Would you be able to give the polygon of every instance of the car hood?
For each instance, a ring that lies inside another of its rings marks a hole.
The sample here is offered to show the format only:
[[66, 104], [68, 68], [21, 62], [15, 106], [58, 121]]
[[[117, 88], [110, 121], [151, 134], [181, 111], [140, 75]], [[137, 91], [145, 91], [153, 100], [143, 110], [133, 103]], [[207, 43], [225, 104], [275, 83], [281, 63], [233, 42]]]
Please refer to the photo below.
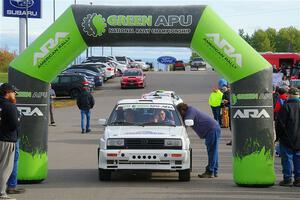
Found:
[[105, 133], [106, 137], [111, 138], [178, 138], [182, 137], [186, 129], [182, 126], [173, 127], [169, 126], [148, 126], [144, 127], [140, 126], [107, 126], [105, 130]]

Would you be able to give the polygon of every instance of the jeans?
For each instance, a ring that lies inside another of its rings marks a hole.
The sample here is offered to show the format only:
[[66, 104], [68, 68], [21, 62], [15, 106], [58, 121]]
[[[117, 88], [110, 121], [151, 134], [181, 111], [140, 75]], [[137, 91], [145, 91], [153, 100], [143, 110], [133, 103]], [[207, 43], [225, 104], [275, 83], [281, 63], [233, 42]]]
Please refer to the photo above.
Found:
[[284, 180], [288, 180], [293, 178], [292, 177], [293, 171], [295, 180], [300, 180], [300, 150], [297, 151], [295, 150], [290, 149], [282, 144], [280, 144], [280, 153], [281, 157], [282, 171]]
[[7, 182], [7, 187], [10, 188], [16, 188], [17, 184], [17, 176], [18, 166], [19, 150], [19, 139], [16, 143], [15, 149], [15, 153], [14, 160], [13, 170]]
[[221, 107], [220, 106], [216, 107], [211, 106], [211, 107], [213, 114], [214, 118], [219, 124], [220, 126], [221, 124], [221, 113], [220, 115]]
[[[81, 128], [82, 130], [86, 129], [86, 130], [90, 129], [90, 112], [91, 114], [90, 110], [81, 110]], [[85, 116], [86, 118], [86, 127], [85, 124]]]
[[212, 173], [216, 175], [218, 172], [218, 145], [220, 140], [221, 130], [219, 126], [215, 128], [208, 132], [205, 138], [205, 144], [207, 148], [208, 161], [208, 165], [206, 167], [206, 171]]

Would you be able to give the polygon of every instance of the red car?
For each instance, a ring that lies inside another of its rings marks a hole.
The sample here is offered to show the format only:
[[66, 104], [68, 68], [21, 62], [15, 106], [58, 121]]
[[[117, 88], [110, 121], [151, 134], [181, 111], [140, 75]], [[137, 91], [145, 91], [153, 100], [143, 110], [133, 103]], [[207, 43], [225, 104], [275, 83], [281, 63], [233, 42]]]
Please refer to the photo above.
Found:
[[124, 71], [121, 81], [121, 87], [122, 89], [127, 88], [144, 88], [146, 84], [145, 81], [145, 75], [141, 69], [129, 69]]
[[177, 70], [181, 70], [185, 71], [185, 66], [183, 62], [184, 61], [179, 60], [178, 61], [177, 60], [173, 66], [173, 70], [175, 71]]

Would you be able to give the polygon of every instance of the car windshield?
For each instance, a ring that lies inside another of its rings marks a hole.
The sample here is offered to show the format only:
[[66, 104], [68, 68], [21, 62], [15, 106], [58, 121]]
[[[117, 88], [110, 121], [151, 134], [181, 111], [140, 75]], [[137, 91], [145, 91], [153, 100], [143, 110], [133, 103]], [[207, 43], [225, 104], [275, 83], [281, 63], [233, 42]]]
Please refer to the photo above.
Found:
[[194, 58], [193, 61], [203, 61], [203, 59], [201, 58]]
[[129, 71], [125, 71], [123, 75], [124, 76], [141, 76], [142, 75], [141, 71], [131, 70], [127, 70]]
[[173, 105], [167, 104], [119, 104], [114, 110], [111, 115], [109, 120], [108, 125], [113, 126], [181, 126], [181, 122], [178, 113], [175, 109]]

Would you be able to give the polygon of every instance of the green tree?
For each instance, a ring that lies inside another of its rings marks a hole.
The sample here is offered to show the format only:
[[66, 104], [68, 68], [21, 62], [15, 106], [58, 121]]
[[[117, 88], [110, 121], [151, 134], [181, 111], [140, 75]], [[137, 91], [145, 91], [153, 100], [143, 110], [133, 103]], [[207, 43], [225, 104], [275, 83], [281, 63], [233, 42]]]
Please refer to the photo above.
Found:
[[278, 52], [300, 52], [300, 31], [294, 27], [287, 27], [289, 28], [284, 28], [280, 29], [276, 38], [277, 38], [277, 43], [276, 48]]
[[270, 42], [271, 50], [272, 52], [276, 52], [277, 40], [277, 33], [276, 29], [273, 28], [269, 28], [265, 31], [268, 37]]
[[250, 46], [251, 44], [251, 35], [250, 37], [248, 33], [245, 33], [244, 29], [240, 29], [239, 28], [238, 33]]
[[8, 67], [10, 62], [16, 57], [16, 53], [14, 52], [12, 52], [12, 53], [5, 49], [0, 49], [0, 72], [6, 72], [4, 73], [8, 72]]
[[252, 43], [252, 47], [257, 50], [255, 51], [261, 52], [272, 51], [272, 50], [271, 46], [270, 41], [266, 32], [260, 29], [254, 32], [251, 39]]

